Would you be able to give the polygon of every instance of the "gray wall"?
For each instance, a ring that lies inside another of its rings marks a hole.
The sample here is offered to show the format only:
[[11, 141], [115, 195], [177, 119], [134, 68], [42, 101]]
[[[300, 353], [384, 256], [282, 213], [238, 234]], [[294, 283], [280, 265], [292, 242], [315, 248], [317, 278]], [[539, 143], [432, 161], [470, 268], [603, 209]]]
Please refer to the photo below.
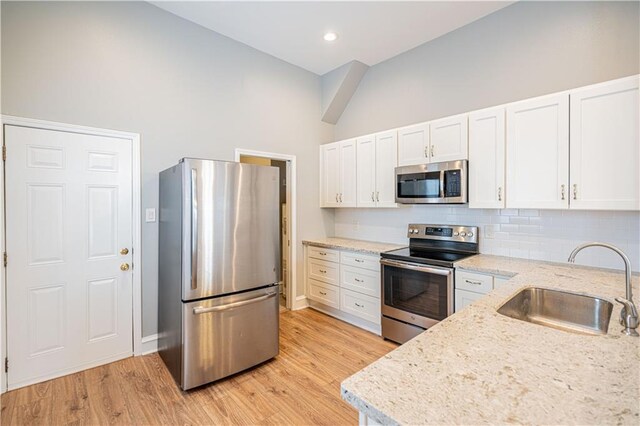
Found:
[[[370, 68], [336, 126], [336, 139], [342, 139], [581, 86], [639, 73], [639, 33], [640, 11], [638, 2], [519, 2], [489, 16]], [[457, 223], [481, 226], [480, 250], [484, 253], [564, 262], [571, 249], [580, 243], [591, 240], [603, 240], [616, 244], [632, 257], [634, 270], [639, 270], [640, 246], [638, 239], [640, 216], [639, 212], [601, 212], [517, 210], [471, 210], [464, 206], [418, 206], [395, 209], [336, 209], [334, 219], [336, 236], [406, 243], [406, 227], [408, 223]], [[579, 255], [578, 263], [615, 268], [622, 267], [619, 257], [602, 249]]]
[[[333, 232], [332, 214], [318, 209], [318, 144], [332, 140], [332, 126], [321, 123], [321, 91], [319, 77], [170, 14], [147, 3], [92, 2], [54, 3], [2, 2], [2, 113], [12, 115], [141, 133], [142, 144], [142, 208], [158, 206], [158, 172], [185, 156], [233, 160], [235, 147], [296, 155], [298, 162], [298, 237], [303, 238], [320, 237]], [[156, 333], [157, 264], [157, 224], [142, 223], [143, 335]], [[298, 247], [298, 282], [302, 282], [302, 246]]]
[[639, 69], [639, 2], [519, 2], [441, 37], [370, 68], [336, 126], [336, 138], [341, 139], [432, 119], [638, 73]]

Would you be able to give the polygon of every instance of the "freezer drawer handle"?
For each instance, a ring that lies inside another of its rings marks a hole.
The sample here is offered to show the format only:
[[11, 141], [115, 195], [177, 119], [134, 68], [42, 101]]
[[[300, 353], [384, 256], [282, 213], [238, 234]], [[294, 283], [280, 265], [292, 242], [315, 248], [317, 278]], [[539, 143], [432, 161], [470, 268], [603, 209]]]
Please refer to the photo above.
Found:
[[197, 260], [198, 230], [198, 222], [197, 209], [198, 205], [197, 198], [197, 177], [197, 169], [191, 169], [191, 204], [192, 202], [191, 211], [191, 289], [197, 289]]
[[232, 303], [224, 305], [211, 307], [207, 308], [201, 307], [197, 307], [193, 308], [193, 313], [197, 315], [197, 314], [201, 314], [213, 312], [218, 312], [227, 310], [251, 304], [265, 300], [276, 296], [276, 292], [261, 296], [251, 299]]

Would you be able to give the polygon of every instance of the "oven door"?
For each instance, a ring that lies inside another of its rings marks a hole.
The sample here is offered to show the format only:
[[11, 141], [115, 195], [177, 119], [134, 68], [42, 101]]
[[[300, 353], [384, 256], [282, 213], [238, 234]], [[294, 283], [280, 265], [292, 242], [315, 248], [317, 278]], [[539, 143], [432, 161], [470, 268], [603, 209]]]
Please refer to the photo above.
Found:
[[386, 259], [382, 259], [382, 315], [422, 327], [429, 328], [453, 313], [453, 269], [428, 266], [424, 265]]

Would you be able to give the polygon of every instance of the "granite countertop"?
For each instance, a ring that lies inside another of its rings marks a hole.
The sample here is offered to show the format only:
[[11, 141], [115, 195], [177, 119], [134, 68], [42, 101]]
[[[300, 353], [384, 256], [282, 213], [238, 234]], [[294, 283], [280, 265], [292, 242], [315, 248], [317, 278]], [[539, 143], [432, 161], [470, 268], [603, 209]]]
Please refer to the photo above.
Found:
[[407, 246], [389, 243], [385, 243], [368, 241], [333, 237], [328, 238], [313, 240], [303, 240], [303, 244], [327, 248], [347, 250], [364, 253], [379, 254], [382, 252], [399, 249]]
[[[513, 277], [506, 284], [386, 355], [379, 360], [342, 382], [342, 398], [373, 420], [385, 424], [482, 424], [493, 423], [560, 424], [640, 424], [640, 339], [621, 334], [619, 322], [620, 306], [612, 299], [625, 295], [624, 274], [615, 272], [572, 265], [513, 259], [499, 256], [478, 255], [459, 262], [455, 267]], [[604, 298], [614, 303], [608, 334], [603, 336], [575, 334], [517, 320], [498, 314], [495, 310], [522, 288], [534, 286], [565, 290]], [[633, 291], [640, 296], [638, 278], [633, 276]]]

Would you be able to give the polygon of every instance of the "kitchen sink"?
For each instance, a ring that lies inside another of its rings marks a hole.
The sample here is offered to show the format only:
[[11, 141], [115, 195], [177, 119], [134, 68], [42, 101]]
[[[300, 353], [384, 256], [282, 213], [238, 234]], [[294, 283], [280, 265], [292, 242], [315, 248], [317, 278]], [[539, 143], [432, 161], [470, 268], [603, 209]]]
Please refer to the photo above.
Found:
[[534, 287], [529, 287], [523, 289], [502, 305], [497, 312], [503, 315], [520, 320], [570, 332], [594, 335], [606, 335], [613, 307], [612, 303], [603, 299], [567, 292]]

